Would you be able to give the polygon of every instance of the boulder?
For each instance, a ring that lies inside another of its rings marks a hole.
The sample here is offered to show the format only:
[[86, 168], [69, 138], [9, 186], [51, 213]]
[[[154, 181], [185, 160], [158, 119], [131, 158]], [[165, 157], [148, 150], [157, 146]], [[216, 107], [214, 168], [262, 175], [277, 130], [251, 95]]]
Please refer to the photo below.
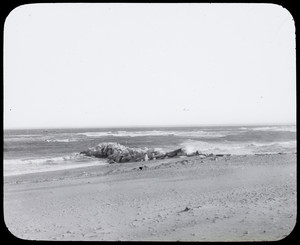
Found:
[[154, 157], [157, 159], [163, 159], [167, 156], [166, 155], [165, 153], [161, 154], [156, 154]]
[[128, 162], [132, 161], [130, 156], [123, 156], [119, 161], [119, 162], [124, 163], [124, 162]]
[[181, 148], [167, 153], [165, 154], [169, 157], [173, 157], [182, 155], [186, 155], [185, 154]]
[[131, 157], [131, 161], [136, 162], [137, 162], [141, 161], [144, 157], [144, 155], [142, 153], [136, 152], [130, 155]]

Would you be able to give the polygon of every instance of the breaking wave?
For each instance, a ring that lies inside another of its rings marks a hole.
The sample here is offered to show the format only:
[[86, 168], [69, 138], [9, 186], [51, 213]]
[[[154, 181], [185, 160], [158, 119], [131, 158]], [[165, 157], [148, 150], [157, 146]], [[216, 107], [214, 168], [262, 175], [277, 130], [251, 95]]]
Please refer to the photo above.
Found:
[[78, 140], [76, 139], [72, 139], [66, 138], [68, 139], [45, 139], [46, 142], [61, 142], [65, 143], [74, 142]]
[[260, 127], [256, 127], [250, 128], [251, 130], [258, 131], [283, 131], [296, 132], [296, 126], [290, 125], [292, 126], [272, 126]]
[[221, 132], [217, 132], [201, 131], [202, 130], [194, 131], [164, 131], [152, 130], [150, 131], [119, 131], [111, 132], [113, 131], [103, 132], [88, 132], [78, 133], [79, 135], [83, 135], [89, 137], [104, 137], [108, 136], [121, 137], [132, 137], [151, 136], [172, 136], [193, 137], [207, 137], [209, 138], [222, 137], [227, 135], [231, 133], [228, 131]]
[[250, 154], [256, 154], [261, 153], [259, 154], [280, 153], [296, 153], [296, 141], [275, 142], [267, 143], [259, 143], [255, 142], [251, 143], [241, 142], [237, 143], [233, 142], [217, 142], [211, 143], [203, 141], [187, 140], [179, 145], [189, 152], [193, 152], [197, 150], [202, 153], [208, 154], [211, 153], [235, 154], [239, 155]]
[[59, 170], [66, 169], [70, 169], [90, 166], [107, 164], [106, 162], [98, 160], [76, 153], [70, 155], [58, 157], [43, 158], [37, 159], [4, 159], [4, 176], [9, 176], [30, 173], [43, 172]]

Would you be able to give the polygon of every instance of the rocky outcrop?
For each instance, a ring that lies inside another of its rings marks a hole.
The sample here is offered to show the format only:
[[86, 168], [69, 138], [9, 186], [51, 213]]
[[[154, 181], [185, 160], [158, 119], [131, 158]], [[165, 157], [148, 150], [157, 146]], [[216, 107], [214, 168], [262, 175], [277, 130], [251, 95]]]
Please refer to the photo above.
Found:
[[97, 147], [92, 147], [85, 151], [80, 152], [80, 155], [81, 154], [92, 157], [103, 158], [107, 158], [109, 163], [120, 162], [130, 162], [147, 161], [149, 160], [162, 158], [165, 156], [165, 152], [156, 149], [140, 148], [132, 148], [124, 146], [118, 143], [103, 143], [96, 146]]
[[140, 148], [133, 148], [127, 147], [118, 143], [114, 143], [108, 142], [110, 143], [103, 143], [96, 146], [92, 147], [85, 151], [79, 153], [91, 157], [103, 158], [107, 158], [109, 163], [113, 163], [136, 162], [146, 161], [158, 159], [162, 159], [183, 156], [189, 156], [200, 155], [198, 151], [191, 153], [187, 153], [184, 149], [180, 148], [176, 150], [168, 152], [167, 153], [161, 150], [156, 149]]

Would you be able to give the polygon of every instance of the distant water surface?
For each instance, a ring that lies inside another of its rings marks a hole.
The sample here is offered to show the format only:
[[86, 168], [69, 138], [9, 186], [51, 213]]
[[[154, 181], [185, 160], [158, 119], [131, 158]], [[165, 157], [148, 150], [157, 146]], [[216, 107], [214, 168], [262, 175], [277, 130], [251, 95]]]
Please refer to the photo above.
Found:
[[166, 151], [172, 150], [183, 147], [191, 151], [197, 150], [203, 153], [253, 154], [274, 153], [296, 153], [296, 125], [285, 125], [283, 126], [239, 126], [205, 127], [182, 127], [128, 128], [95, 128], [65, 129], [39, 129], [17, 130], [4, 130], [4, 175], [12, 175], [24, 173], [39, 172], [80, 167], [93, 165], [106, 164], [105, 159], [96, 159], [83, 156], [78, 154], [81, 151], [103, 142], [116, 142], [131, 147], [137, 147], [160, 148]]

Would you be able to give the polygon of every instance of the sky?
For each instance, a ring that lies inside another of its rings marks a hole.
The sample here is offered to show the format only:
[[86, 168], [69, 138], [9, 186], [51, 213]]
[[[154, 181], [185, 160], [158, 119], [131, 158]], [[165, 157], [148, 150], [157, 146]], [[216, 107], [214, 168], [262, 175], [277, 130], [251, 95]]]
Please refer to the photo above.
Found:
[[54, 3], [52, 4], [30, 4], [17, 7], [6, 18], [4, 29], [4, 129], [17, 128], [100, 127], [230, 125], [273, 124], [296, 124], [296, 72], [295, 27], [293, 18], [286, 8], [273, 4], [140, 4], [96, 3], [92, 4], [68, 3]]

